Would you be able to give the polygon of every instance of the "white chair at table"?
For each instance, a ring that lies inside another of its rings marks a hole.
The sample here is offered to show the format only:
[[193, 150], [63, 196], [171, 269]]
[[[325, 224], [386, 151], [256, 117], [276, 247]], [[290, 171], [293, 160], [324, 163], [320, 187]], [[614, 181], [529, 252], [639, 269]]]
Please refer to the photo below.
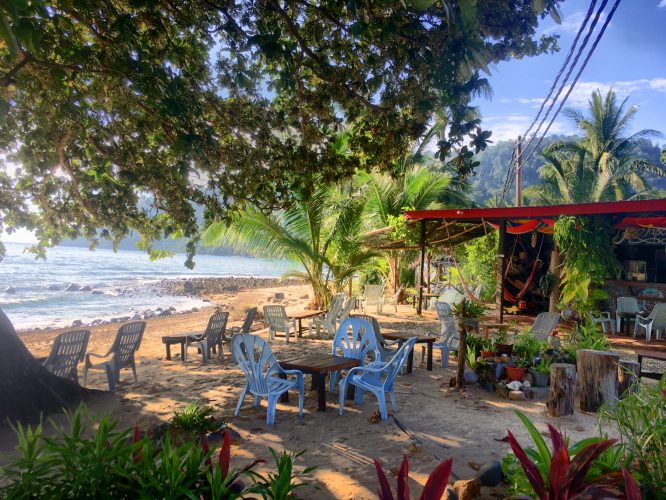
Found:
[[616, 302], [616, 308], [615, 312], [616, 322], [616, 331], [619, 332], [621, 331], [621, 325], [622, 317], [621, 313], [624, 313], [636, 315], [640, 312], [638, 301], [635, 297], [619, 297]]
[[384, 293], [385, 285], [373, 285], [369, 284], [364, 286], [364, 293], [361, 299], [362, 301], [362, 311], [365, 315], [368, 313], [367, 309], [371, 306], [376, 306], [378, 315], [382, 313], [384, 302]]
[[400, 297], [403, 293], [405, 289], [401, 286], [397, 291], [396, 293], [391, 296], [388, 300], [387, 302], [385, 299], [385, 304], [387, 303], [394, 306], [394, 310], [397, 314], [398, 306], [398, 302]]
[[636, 338], [639, 327], [645, 329], [646, 335], [646, 339], [649, 343], [651, 341], [652, 331], [654, 331], [657, 340], [661, 339], [662, 332], [666, 327], [666, 303], [657, 303], [650, 314], [646, 317], [639, 315], [636, 316], [633, 338]]
[[355, 297], [348, 297], [345, 293], [344, 295], [345, 302], [344, 305], [340, 310], [337, 316], [336, 323], [336, 332], [337, 330], [337, 326], [350, 316], [351, 312], [355, 305], [356, 301]]
[[601, 326], [603, 333], [607, 334], [609, 329], [611, 333], [613, 335], [617, 334], [616, 333], [615, 320], [614, 322], [611, 316], [611, 313], [607, 311], [602, 311], [597, 314], [590, 312], [589, 317], [593, 324], [598, 324]]
[[336, 293], [331, 300], [330, 308], [329, 312], [323, 313], [311, 320], [308, 329], [308, 335], [312, 337], [313, 329], [318, 337], [320, 329], [321, 328], [332, 336], [334, 336], [336, 332], [336, 323], [339, 313], [342, 309], [344, 301], [344, 297]]
[[[437, 301], [435, 307], [441, 326], [440, 334], [441, 338], [440, 342], [433, 343], [433, 349], [439, 349], [441, 354], [441, 367], [446, 368], [448, 364], [450, 353], [457, 350], [459, 339], [455, 318], [452, 313], [451, 307], [447, 302]], [[425, 347], [422, 347], [421, 362], [423, 362], [425, 357]]]
[[263, 307], [264, 317], [269, 329], [269, 341], [274, 340], [276, 332], [284, 332], [286, 337], [286, 343], [289, 343], [290, 330], [292, 330], [297, 333], [296, 319], [288, 319], [285, 307], [281, 305], [267, 305]]

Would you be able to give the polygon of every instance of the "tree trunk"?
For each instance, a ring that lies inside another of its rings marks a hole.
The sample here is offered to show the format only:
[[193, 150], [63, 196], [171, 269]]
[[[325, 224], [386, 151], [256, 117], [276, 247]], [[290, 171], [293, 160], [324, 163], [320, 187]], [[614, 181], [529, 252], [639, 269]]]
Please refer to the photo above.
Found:
[[619, 394], [622, 397], [625, 393], [632, 394], [636, 392], [636, 385], [639, 379], [640, 369], [640, 364], [637, 362], [625, 360], [620, 360], [618, 370]]
[[549, 299], [549, 312], [557, 312], [557, 305], [559, 301], [560, 291], [560, 277], [561, 273], [560, 266], [560, 256], [558, 247], [553, 239], [553, 250], [552, 248], [549, 270], [554, 279], [553, 285]]
[[546, 404], [549, 416], [558, 417], [566, 415], [572, 415], [574, 412], [577, 381], [576, 366], [572, 364], [554, 363], [550, 369], [550, 394]]
[[33, 356], [17, 335], [13, 326], [2, 310], [0, 312], [0, 425], [5, 424], [7, 420], [12, 421], [31, 422], [38, 421], [42, 413], [60, 410], [64, 407], [78, 402], [87, 394], [91, 392], [81, 387], [72, 381], [55, 376], [45, 369]]
[[458, 324], [459, 336], [458, 356], [457, 363], [457, 367], [456, 386], [459, 390], [464, 388], [464, 377], [466, 353], [467, 327], [459, 322]]
[[577, 362], [578, 386], [580, 409], [587, 412], [597, 412], [602, 404], [614, 405], [617, 401], [618, 395], [618, 373], [619, 355], [607, 352], [585, 349], [581, 349], [576, 352]]

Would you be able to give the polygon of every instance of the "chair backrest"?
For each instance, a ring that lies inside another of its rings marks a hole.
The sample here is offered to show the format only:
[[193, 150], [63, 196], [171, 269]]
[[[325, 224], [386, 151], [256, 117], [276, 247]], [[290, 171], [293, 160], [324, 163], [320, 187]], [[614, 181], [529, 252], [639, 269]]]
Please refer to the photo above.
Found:
[[264, 317], [268, 324], [269, 328], [276, 329], [282, 329], [287, 322], [289, 321], [287, 316], [285, 307], [281, 305], [266, 305], [263, 307]]
[[230, 313], [226, 312], [219, 312], [212, 315], [209, 319], [207, 327], [204, 333], [204, 337], [207, 339], [209, 347], [219, 344], [224, 337], [229, 314]]
[[453, 317], [452, 309], [449, 303], [441, 301], [435, 301], [435, 309], [439, 320], [442, 321], [448, 320]]
[[560, 314], [553, 312], [541, 312], [537, 317], [530, 330], [536, 339], [545, 340], [552, 334], [560, 320]]
[[440, 300], [449, 304], [456, 304], [462, 301], [466, 296], [453, 287], [450, 287], [444, 291], [440, 296]]
[[364, 319], [353, 317], [344, 320], [340, 325], [336, 333], [333, 343], [332, 354], [346, 357], [359, 359], [363, 365], [367, 356], [371, 356], [374, 361], [381, 359], [378, 342], [372, 324]]
[[371, 326], [376, 339], [379, 345], [382, 346], [386, 345], [386, 341], [383, 337], [381, 333], [379, 324], [377, 318], [373, 316], [365, 314], [355, 314], [349, 318], [357, 318], [362, 319], [370, 323]]
[[273, 374], [282, 371], [268, 343], [261, 338], [251, 334], [243, 333], [232, 336], [232, 347], [233, 359], [240, 367], [247, 377], [248, 387], [251, 393], [265, 395], [269, 393], [268, 378]]
[[355, 303], [356, 299], [352, 297], [350, 297], [346, 302], [344, 306], [340, 310], [337, 316], [338, 320], [341, 321], [349, 317], [349, 315]]
[[257, 312], [257, 308], [253, 307], [248, 311], [245, 319], [241, 327], [240, 333], [250, 333], [251, 328], [254, 322], [255, 317]]
[[447, 302], [437, 301], [435, 304], [435, 308], [438, 318], [441, 323], [441, 333], [443, 340], [451, 344], [455, 341], [457, 346], [458, 335], [457, 330], [456, 321], [452, 311], [451, 307]]
[[656, 303], [653, 309], [648, 317], [653, 319], [653, 328], [661, 330], [666, 327], [666, 303]]
[[369, 284], [365, 286], [364, 293], [364, 297], [368, 305], [375, 305], [378, 303], [384, 292], [384, 285], [375, 285]]
[[77, 380], [77, 366], [79, 362], [83, 361], [86, 351], [90, 335], [90, 330], [79, 330], [77, 331], [64, 332], [56, 337], [49, 356], [44, 363], [44, 366], [52, 373], [60, 377]]
[[337, 318], [343, 308], [344, 304], [345, 297], [339, 294], [335, 294], [331, 300], [329, 311], [327, 315], [329, 319]]
[[333, 295], [331, 299], [331, 305], [332, 305], [334, 301], [338, 300], [339, 301], [344, 305], [346, 300], [347, 300], [347, 294], [344, 292], [340, 292], [333, 294]]
[[394, 378], [397, 376], [408, 357], [418, 339], [417, 337], [412, 337], [403, 343], [396, 353], [387, 363], [385, 367], [387, 375], [384, 384], [389, 388], [392, 386]]
[[139, 349], [146, 325], [145, 321], [126, 323], [120, 327], [111, 350], [114, 356], [117, 370], [127, 365], [129, 361], [133, 358], [135, 352]]
[[472, 293], [475, 299], [479, 299], [481, 294], [482, 288], [482, 284], [479, 284], [474, 288]]
[[618, 297], [616, 304], [616, 313], [638, 313], [640, 309], [637, 298], [633, 297]]

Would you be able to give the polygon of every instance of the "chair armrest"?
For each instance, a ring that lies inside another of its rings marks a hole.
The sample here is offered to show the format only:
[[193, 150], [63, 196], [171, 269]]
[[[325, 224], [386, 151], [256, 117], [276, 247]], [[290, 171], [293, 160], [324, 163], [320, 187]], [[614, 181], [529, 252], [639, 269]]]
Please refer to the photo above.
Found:
[[650, 323], [654, 321], [654, 318], [649, 318], [649, 316], [645, 317], [647, 316], [636, 315], [635, 320], [637, 323], [639, 320], [641, 321]]
[[282, 373], [288, 375], [296, 375], [296, 376], [300, 375], [302, 376], [303, 374], [301, 370], [294, 369], [290, 370], [288, 370], [282, 369]]
[[86, 360], [88, 360], [92, 357], [100, 358], [104, 358], [108, 357], [111, 353], [110, 350], [107, 354], [103, 355], [98, 354], [94, 353], [87, 353], [86, 356]]
[[402, 341], [398, 340], [388, 340], [384, 339], [384, 345], [387, 346], [392, 346], [397, 345]]

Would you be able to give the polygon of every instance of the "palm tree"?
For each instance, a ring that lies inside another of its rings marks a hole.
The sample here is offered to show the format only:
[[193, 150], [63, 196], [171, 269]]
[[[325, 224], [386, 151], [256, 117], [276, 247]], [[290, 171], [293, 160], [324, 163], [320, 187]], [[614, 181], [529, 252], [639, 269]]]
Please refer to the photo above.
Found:
[[528, 188], [525, 193], [536, 202], [541, 204], [574, 203], [624, 200], [634, 198], [648, 198], [656, 195], [645, 178], [647, 174], [661, 176], [666, 173], [663, 165], [657, 165], [637, 156], [638, 142], [642, 139], [659, 136], [659, 132], [652, 130], [642, 130], [634, 134], [626, 136], [631, 121], [637, 110], [636, 105], [625, 110], [627, 99], [619, 103], [616, 95], [611, 89], [604, 98], [597, 89], [589, 102], [589, 117], [574, 109], [566, 112], [584, 133], [584, 138], [578, 142], [555, 143], [545, 149], [541, 155], [545, 163], [540, 172], [542, 183]]
[[[450, 177], [446, 174], [434, 171], [418, 163], [405, 161], [404, 168], [395, 178], [387, 174], [375, 173], [358, 173], [357, 180], [360, 186], [365, 186], [368, 201], [366, 209], [372, 224], [376, 229], [395, 225], [405, 210], [418, 210], [438, 207], [440, 197], [446, 192], [450, 182]], [[389, 272], [389, 284], [396, 291], [399, 284], [399, 277], [400, 261], [406, 259], [407, 255], [404, 251], [387, 251], [386, 256]]]
[[250, 204], [237, 215], [229, 226], [222, 222], [214, 222], [203, 233], [203, 243], [210, 246], [225, 244], [235, 249], [255, 256], [290, 260], [300, 264], [302, 269], [289, 271], [287, 276], [303, 278], [312, 288], [317, 306], [324, 307], [328, 304], [331, 295], [329, 285], [332, 280], [338, 289], [342, 289], [356, 270], [375, 256], [373, 252], [366, 250], [361, 243], [363, 208], [366, 202], [360, 197], [342, 198], [335, 188], [320, 186], [308, 196], [299, 195], [298, 200], [291, 208], [266, 214]]

